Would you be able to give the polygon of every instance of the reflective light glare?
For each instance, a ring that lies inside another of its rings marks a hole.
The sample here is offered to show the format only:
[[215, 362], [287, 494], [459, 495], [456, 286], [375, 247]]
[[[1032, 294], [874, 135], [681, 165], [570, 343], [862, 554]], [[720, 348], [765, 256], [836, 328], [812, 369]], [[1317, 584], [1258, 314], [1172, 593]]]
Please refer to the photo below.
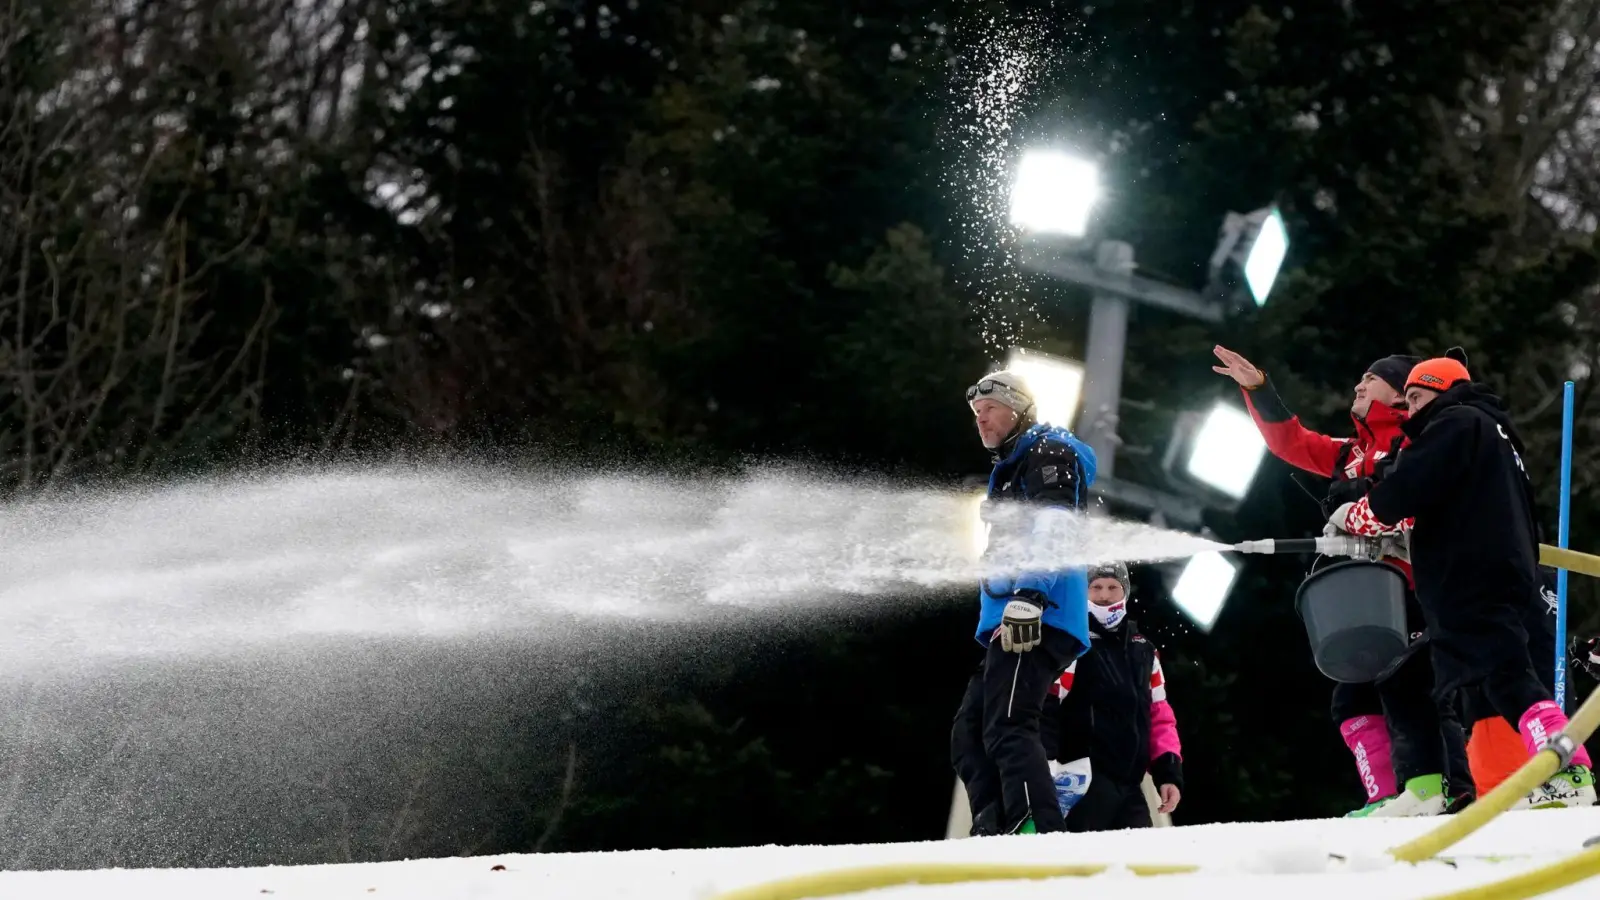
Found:
[[1237, 576], [1238, 568], [1219, 552], [1207, 551], [1195, 555], [1188, 561], [1172, 591], [1172, 598], [1176, 605], [1203, 630], [1208, 631], [1218, 616]]
[[971, 547], [974, 559], [981, 559], [987, 548], [988, 541], [989, 525], [983, 518], [982, 513], [983, 503], [986, 497], [986, 492], [977, 494], [974, 498], [971, 510]]
[[1269, 211], [1251, 247], [1244, 266], [1244, 272], [1248, 286], [1258, 307], [1264, 305], [1286, 256], [1289, 242], [1285, 225], [1278, 210], [1275, 206]]
[[1036, 420], [1046, 424], [1070, 427], [1075, 415], [1084, 383], [1084, 370], [1082, 366], [1071, 361], [1014, 347], [1010, 352], [1006, 368], [1019, 374], [1034, 396]]
[[1237, 500], [1245, 496], [1266, 452], [1265, 442], [1247, 412], [1227, 402], [1219, 401], [1209, 413], [1197, 433], [1187, 462], [1187, 471], [1192, 477], [1219, 490]]
[[1039, 151], [1026, 152], [1020, 161], [1010, 200], [1011, 224], [1036, 233], [1058, 233], [1080, 238], [1085, 233], [1090, 213], [1100, 194], [1097, 167], [1093, 164], [1058, 151]]

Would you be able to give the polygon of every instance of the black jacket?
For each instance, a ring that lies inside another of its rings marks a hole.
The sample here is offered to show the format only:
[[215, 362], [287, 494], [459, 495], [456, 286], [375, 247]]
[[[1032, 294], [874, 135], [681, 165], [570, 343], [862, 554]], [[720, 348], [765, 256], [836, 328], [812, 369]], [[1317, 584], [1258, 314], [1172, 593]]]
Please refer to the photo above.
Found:
[[1090, 650], [1075, 662], [1049, 697], [1040, 725], [1047, 753], [1062, 764], [1089, 756], [1093, 780], [1105, 779], [1126, 785], [1137, 785], [1148, 771], [1157, 785], [1172, 784], [1182, 788], [1181, 760], [1177, 753], [1165, 752], [1153, 761], [1150, 755], [1156, 651], [1130, 618], [1114, 630], [1107, 630], [1092, 616], [1089, 623], [1092, 635]]
[[1531, 486], [1522, 461], [1523, 446], [1500, 399], [1480, 385], [1462, 383], [1441, 394], [1404, 425], [1409, 442], [1367, 495], [1371, 513], [1381, 522], [1392, 525], [1414, 516], [1410, 553], [1416, 590], [1429, 628], [1441, 688], [1478, 679], [1504, 665], [1516, 665], [1528, 655], [1526, 624], [1530, 604], [1540, 603], [1537, 535]]

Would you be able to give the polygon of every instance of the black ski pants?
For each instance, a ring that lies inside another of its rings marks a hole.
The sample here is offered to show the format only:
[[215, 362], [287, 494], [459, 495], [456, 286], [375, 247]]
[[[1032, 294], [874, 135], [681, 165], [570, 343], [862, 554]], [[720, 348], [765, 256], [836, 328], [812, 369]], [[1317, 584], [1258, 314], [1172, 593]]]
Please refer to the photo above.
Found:
[[1521, 621], [1504, 626], [1495, 637], [1520, 643], [1522, 652], [1484, 653], [1481, 661], [1473, 665], [1462, 665], [1459, 660], [1478, 643], [1489, 643], [1484, 635], [1451, 635], [1453, 651], [1445, 667], [1437, 667], [1439, 677], [1435, 692], [1440, 696], [1460, 699], [1472, 721], [1498, 714], [1515, 730], [1519, 730], [1521, 716], [1540, 701], [1553, 701], [1553, 674], [1555, 651], [1552, 616], [1543, 602], [1524, 604], [1518, 615]]
[[1077, 639], [1061, 630], [1044, 625], [1040, 644], [1025, 653], [1006, 652], [998, 638], [990, 642], [978, 672], [970, 679], [953, 724], [951, 738], [952, 765], [967, 790], [972, 814], [974, 835], [1012, 833], [1031, 816], [1039, 833], [1066, 831], [1040, 733], [1040, 720], [1049, 688], [1084, 649]]
[[1503, 718], [1514, 731], [1520, 730], [1520, 719], [1527, 710], [1542, 701], [1552, 701], [1553, 694], [1547, 683], [1550, 679], [1541, 679], [1530, 662], [1526, 665], [1508, 664], [1486, 673], [1482, 679], [1465, 684], [1459, 689], [1465, 705], [1479, 713], [1477, 719], [1496, 714]]
[[1086, 832], [1151, 827], [1152, 823], [1148, 803], [1142, 790], [1142, 782], [1125, 783], [1094, 775], [1085, 794], [1072, 807], [1066, 819], [1067, 829], [1072, 832]]

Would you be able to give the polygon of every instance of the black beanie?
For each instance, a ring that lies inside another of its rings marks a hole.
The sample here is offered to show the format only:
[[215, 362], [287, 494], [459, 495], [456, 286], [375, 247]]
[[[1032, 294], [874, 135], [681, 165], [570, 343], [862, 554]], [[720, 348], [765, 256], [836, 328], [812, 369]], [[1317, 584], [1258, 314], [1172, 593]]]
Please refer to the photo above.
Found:
[[1394, 388], [1397, 393], [1404, 393], [1407, 379], [1413, 367], [1423, 360], [1419, 357], [1397, 354], [1382, 358], [1373, 363], [1367, 371], [1375, 375]]

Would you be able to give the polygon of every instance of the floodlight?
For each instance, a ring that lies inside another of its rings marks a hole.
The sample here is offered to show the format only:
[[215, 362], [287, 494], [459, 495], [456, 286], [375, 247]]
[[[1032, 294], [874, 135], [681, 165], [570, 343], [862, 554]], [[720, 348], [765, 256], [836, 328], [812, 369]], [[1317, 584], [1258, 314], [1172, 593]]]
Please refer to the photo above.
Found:
[[1248, 287], [1258, 307], [1264, 305], [1287, 253], [1289, 243], [1286, 227], [1277, 208], [1273, 207], [1268, 210], [1256, 236], [1248, 251], [1243, 268]]
[[1035, 150], [1026, 152], [1020, 160], [1010, 199], [1011, 223], [1026, 230], [1041, 233], [1058, 233], [1080, 238], [1085, 233], [1090, 213], [1100, 194], [1097, 168], [1094, 164], [1058, 151]]
[[1237, 500], [1245, 497], [1266, 452], [1266, 444], [1248, 413], [1233, 404], [1219, 400], [1202, 422], [1192, 444], [1186, 466], [1189, 475]]
[[1040, 423], [1070, 427], [1074, 419], [1084, 384], [1084, 368], [1072, 361], [1020, 348], [1011, 348], [1006, 367], [1023, 378], [1035, 401], [1035, 417]]
[[1237, 566], [1217, 551], [1206, 551], [1195, 555], [1189, 559], [1171, 592], [1174, 603], [1203, 630], [1208, 631], [1218, 616], [1238, 574]]
[[1276, 205], [1257, 210], [1247, 215], [1230, 212], [1225, 215], [1218, 241], [1209, 263], [1209, 279], [1207, 293], [1214, 299], [1230, 302], [1243, 291], [1236, 291], [1236, 270], [1241, 270], [1247, 288], [1257, 308], [1264, 305], [1286, 258], [1290, 243], [1285, 223]]

